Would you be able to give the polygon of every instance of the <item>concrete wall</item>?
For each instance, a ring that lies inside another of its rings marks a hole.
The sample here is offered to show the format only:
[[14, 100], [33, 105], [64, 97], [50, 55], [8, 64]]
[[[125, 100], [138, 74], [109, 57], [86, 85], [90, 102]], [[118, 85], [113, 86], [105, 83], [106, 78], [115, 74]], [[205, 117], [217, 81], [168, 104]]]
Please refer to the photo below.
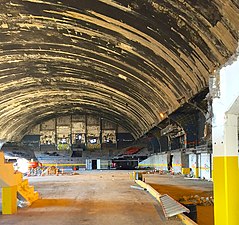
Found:
[[197, 155], [195, 154], [190, 154], [189, 157], [189, 168], [191, 168], [194, 175], [195, 177], [197, 165], [197, 157], [196, 159]]
[[181, 173], [182, 165], [182, 153], [180, 152], [174, 152], [170, 155], [173, 155], [172, 164], [174, 171], [174, 173]]
[[100, 170], [105, 169], [110, 169], [110, 167], [112, 163], [112, 162], [113, 161], [109, 160], [98, 159], [97, 162], [99, 165], [99, 167], [97, 164], [97, 169], [102, 169]]
[[189, 155], [185, 153], [182, 153], [182, 159], [181, 157], [182, 163], [182, 168], [189, 168]]
[[[160, 154], [156, 154], [151, 156], [145, 160], [139, 163], [139, 167], [148, 167], [157, 169], [162, 170], [168, 170], [168, 168], [169, 158], [170, 158], [168, 153], [164, 153]], [[170, 154], [173, 155], [172, 164], [173, 168], [175, 173], [181, 173], [182, 165], [182, 153], [180, 152], [174, 152]]]
[[211, 164], [210, 166], [211, 158], [210, 160], [211, 155], [207, 153], [203, 153], [201, 154], [200, 155], [200, 164], [199, 175], [201, 178], [210, 179], [210, 170]]
[[[180, 173], [182, 172], [182, 168], [192, 168], [192, 171], [195, 176], [196, 174], [196, 168], [198, 168], [198, 174], [200, 178], [210, 179], [211, 177], [211, 169], [212, 167], [211, 162], [212, 162], [211, 158], [211, 154], [207, 153], [189, 154], [182, 153], [181, 151], [175, 151], [177, 152], [172, 152], [171, 155], [173, 155], [172, 161], [172, 165], [175, 173]], [[171, 154], [163, 153], [161, 154], [156, 154], [151, 156], [145, 160], [139, 163], [139, 168], [144, 168], [148, 167], [157, 169], [162, 170], [168, 170], [169, 156]], [[198, 166], [197, 163], [197, 156], [198, 158]]]
[[150, 156], [150, 157], [143, 161], [139, 163], [139, 167], [148, 167], [157, 169], [162, 170], [168, 170], [167, 165], [168, 164], [167, 161], [167, 156], [168, 154], [166, 153], [158, 154]]
[[[211, 156], [212, 158], [211, 154], [207, 153], [200, 153], [198, 154], [190, 154], [189, 157], [189, 167], [191, 168], [195, 176], [196, 172], [196, 170], [197, 166], [199, 170], [198, 174], [200, 178], [210, 179], [211, 177], [212, 163]], [[197, 156], [198, 158], [198, 166], [197, 163]]]
[[86, 169], [88, 170], [92, 170], [92, 160], [90, 159], [86, 159]]

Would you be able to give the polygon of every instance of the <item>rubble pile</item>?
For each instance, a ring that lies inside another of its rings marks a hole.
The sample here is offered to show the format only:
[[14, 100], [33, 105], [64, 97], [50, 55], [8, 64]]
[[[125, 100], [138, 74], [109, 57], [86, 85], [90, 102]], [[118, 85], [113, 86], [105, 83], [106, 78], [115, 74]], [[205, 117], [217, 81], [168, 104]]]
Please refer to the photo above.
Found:
[[207, 206], [214, 205], [214, 200], [212, 196], [206, 197], [201, 197], [197, 195], [193, 195], [195, 196], [183, 196], [183, 197], [179, 199], [179, 202], [183, 204], [193, 204], [203, 206]]
[[43, 176], [46, 175], [58, 175], [59, 169], [58, 168], [54, 166], [49, 166], [51, 167], [48, 167], [43, 171], [41, 175]]

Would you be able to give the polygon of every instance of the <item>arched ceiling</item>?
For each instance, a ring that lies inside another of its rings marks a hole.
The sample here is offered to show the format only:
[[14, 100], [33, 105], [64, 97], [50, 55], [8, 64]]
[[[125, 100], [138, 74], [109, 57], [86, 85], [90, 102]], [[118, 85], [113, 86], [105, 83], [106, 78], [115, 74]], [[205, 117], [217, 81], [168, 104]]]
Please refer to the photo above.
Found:
[[188, 100], [207, 86], [209, 76], [234, 53], [238, 45], [239, 11], [239, 4], [237, 0], [164, 0], [160, 1], [148, 0], [33, 0], [1, 0], [0, 19], [0, 140], [20, 140], [28, 129], [40, 122], [60, 114], [91, 113], [101, 115], [124, 126], [137, 138], [145, 133], [160, 122], [165, 114], [169, 114], [177, 109], [180, 105], [180, 99]]

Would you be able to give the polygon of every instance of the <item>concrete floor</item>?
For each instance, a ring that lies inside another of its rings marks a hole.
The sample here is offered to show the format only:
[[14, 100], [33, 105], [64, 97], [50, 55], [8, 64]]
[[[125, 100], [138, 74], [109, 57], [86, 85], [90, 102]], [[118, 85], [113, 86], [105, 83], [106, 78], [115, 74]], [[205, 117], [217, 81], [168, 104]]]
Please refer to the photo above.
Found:
[[41, 199], [32, 204], [30, 208], [19, 209], [17, 215], [0, 215], [0, 224], [9, 225], [72, 225], [78, 224], [83, 225], [107, 225], [111, 224], [116, 225], [159, 225], [163, 224], [170, 225], [181, 225], [182, 223], [176, 218], [165, 220], [161, 206], [147, 192], [129, 187], [135, 183], [129, 179], [129, 171], [83, 171], [78, 175], [73, 175], [38, 177], [33, 177], [29, 178], [30, 183], [34, 185], [36, 190], [40, 193]]

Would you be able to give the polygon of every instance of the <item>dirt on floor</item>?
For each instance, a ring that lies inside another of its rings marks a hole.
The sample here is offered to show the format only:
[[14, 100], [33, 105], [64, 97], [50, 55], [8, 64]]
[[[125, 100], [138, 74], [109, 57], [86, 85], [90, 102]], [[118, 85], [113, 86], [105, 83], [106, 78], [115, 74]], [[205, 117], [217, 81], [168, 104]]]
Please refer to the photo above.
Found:
[[[192, 180], [186, 179], [180, 175], [169, 175], [147, 174], [143, 176], [145, 177], [145, 182], [149, 184], [161, 194], [167, 194], [173, 198], [178, 201], [184, 197], [188, 197], [197, 195], [200, 197], [207, 197], [209, 198], [213, 196], [213, 191], [212, 182], [200, 180]], [[197, 204], [197, 223], [200, 225], [214, 225], [214, 216], [213, 205], [201, 206]]]
[[29, 177], [30, 184], [35, 186], [40, 195], [40, 199], [33, 203], [30, 207], [19, 209], [16, 215], [0, 215], [0, 225], [64, 225], [77, 225], [75, 224], [86, 225], [136, 225], [140, 224], [145, 225], [183, 225], [179, 219], [175, 218], [168, 220], [165, 219], [161, 206], [154, 198], [144, 191], [131, 188], [135, 183], [129, 177], [129, 171], [80, 171], [79, 174], [71, 175], [36, 177]]

